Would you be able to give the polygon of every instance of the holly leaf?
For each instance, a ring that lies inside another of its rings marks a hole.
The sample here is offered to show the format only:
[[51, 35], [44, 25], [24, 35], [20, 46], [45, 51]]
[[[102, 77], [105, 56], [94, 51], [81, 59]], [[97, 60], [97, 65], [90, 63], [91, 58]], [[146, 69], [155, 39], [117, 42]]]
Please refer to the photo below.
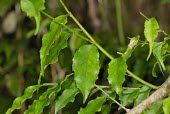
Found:
[[159, 26], [155, 18], [150, 18], [152, 19], [147, 19], [144, 24], [144, 34], [146, 39], [149, 43], [149, 54], [147, 58], [147, 61], [151, 55], [152, 51], [152, 50], [154, 43], [155, 40], [158, 35], [158, 32]]
[[111, 85], [115, 90], [118, 95], [121, 96], [122, 90], [123, 90], [122, 85], [123, 84], [125, 80], [125, 76], [127, 69], [126, 61], [123, 57], [119, 57], [119, 58], [113, 60], [109, 63], [108, 74], [109, 74], [108, 79], [110, 85], [111, 83]]
[[26, 12], [29, 17], [34, 17], [36, 22], [36, 29], [34, 34], [36, 35], [38, 33], [40, 26], [40, 11], [44, 10], [45, 9], [44, 2], [45, 4], [45, 0], [21, 0], [21, 7], [22, 11]]
[[75, 77], [74, 79], [78, 88], [80, 89], [84, 97], [83, 101], [85, 102], [91, 90], [94, 86], [96, 79], [97, 81], [99, 70], [99, 54], [97, 48], [93, 45], [87, 45], [80, 47], [78, 51], [75, 54], [73, 59], [73, 63], [72, 67], [74, 72], [75, 72]]

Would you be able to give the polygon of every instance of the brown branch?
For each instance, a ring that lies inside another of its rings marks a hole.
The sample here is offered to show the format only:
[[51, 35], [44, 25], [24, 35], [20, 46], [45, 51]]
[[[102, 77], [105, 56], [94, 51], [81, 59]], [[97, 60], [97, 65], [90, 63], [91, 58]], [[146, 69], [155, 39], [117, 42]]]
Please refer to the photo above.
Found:
[[125, 114], [139, 114], [143, 112], [143, 111], [148, 109], [154, 102], [161, 100], [166, 97], [167, 97], [170, 92], [170, 75], [168, 78], [156, 91], [146, 99], [143, 101], [138, 105], [132, 109], [128, 112]]

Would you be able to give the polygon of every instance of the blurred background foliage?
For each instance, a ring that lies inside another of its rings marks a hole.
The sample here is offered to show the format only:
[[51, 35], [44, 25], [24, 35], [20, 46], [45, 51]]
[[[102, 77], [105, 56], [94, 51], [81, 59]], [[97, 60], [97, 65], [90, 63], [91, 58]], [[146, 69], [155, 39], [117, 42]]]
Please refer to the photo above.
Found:
[[[37, 36], [34, 36], [35, 22], [33, 19], [29, 19], [21, 10], [19, 0], [0, 0], [0, 48], [0, 114], [3, 114], [9, 108], [16, 97], [22, 95], [25, 88], [31, 85], [36, 84], [39, 76], [40, 67], [39, 52], [41, 45], [41, 38], [48, 30], [51, 20], [42, 14], [41, 17], [41, 27]], [[143, 29], [145, 19], [138, 13], [141, 12], [148, 17], [156, 17], [161, 29], [165, 30], [168, 33], [170, 33], [170, 17], [169, 13], [170, 9], [170, 0], [64, 0], [64, 1], [71, 11], [80, 22], [102, 47], [115, 57], [119, 56], [118, 52], [124, 52], [129, 41], [128, 37], [133, 37], [139, 35], [141, 36], [141, 40], [144, 40]], [[157, 67], [156, 68], [157, 78], [152, 77], [152, 68], [156, 61], [153, 57], [149, 61], [145, 61], [148, 54], [148, 46], [141, 47], [139, 46], [128, 61], [128, 69], [132, 71], [137, 75], [147, 81], [156, 85], [160, 85], [170, 73], [170, 60], [167, 58], [165, 62], [167, 70], [164, 77]], [[71, 69], [72, 59], [75, 52], [80, 46], [88, 43], [74, 35], [73, 35], [68, 42], [68, 48], [61, 51], [59, 58], [59, 62], [49, 66], [46, 71], [42, 81], [42, 82], [57, 82], [67, 74], [72, 73]], [[66, 14], [66, 13], [57, 0], [46, 0], [46, 12], [54, 17], [56, 17], [61, 14]], [[100, 60], [100, 65], [101, 69], [97, 83], [103, 84], [107, 84], [107, 71], [109, 60], [106, 56], [101, 53]], [[62, 113], [66, 114], [71, 111], [74, 113], [79, 109], [75, 108], [82, 104], [77, 101], [68, 105]], [[125, 83], [125, 86], [131, 86], [137, 83], [136, 81], [128, 77]], [[20, 111], [15, 112], [23, 114], [23, 110], [33, 101], [30, 100], [25, 103]], [[70, 18], [68, 25], [71, 27], [77, 27]], [[160, 34], [157, 39], [157, 41], [162, 41], [164, 37]], [[82, 97], [75, 97], [80, 99]], [[35, 97], [39, 95], [35, 95]]]

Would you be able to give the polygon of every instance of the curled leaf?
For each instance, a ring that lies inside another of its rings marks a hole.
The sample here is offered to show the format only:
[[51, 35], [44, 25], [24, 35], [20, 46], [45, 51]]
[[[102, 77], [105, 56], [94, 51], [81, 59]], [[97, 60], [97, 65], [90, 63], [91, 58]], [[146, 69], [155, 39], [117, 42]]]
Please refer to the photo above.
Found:
[[40, 11], [44, 10], [45, 9], [44, 2], [45, 4], [45, 0], [21, 0], [21, 7], [22, 11], [26, 12], [29, 17], [34, 17], [36, 22], [36, 29], [34, 34], [36, 35], [38, 33], [40, 26]]

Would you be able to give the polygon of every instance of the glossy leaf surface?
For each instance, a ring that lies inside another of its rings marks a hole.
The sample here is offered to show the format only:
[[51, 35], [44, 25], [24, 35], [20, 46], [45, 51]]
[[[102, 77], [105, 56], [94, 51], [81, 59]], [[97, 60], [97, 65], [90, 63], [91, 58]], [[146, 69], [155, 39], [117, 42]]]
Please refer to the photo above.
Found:
[[86, 45], [81, 47], [80, 47], [78, 51], [75, 54], [73, 59], [73, 63], [72, 68], [73, 66], [73, 70], [75, 73], [75, 81], [77, 86], [81, 91], [84, 97], [84, 103], [87, 98], [91, 89], [93, 88], [96, 80], [97, 80], [99, 71], [99, 55], [98, 51], [96, 47], [92, 45]]
[[123, 84], [125, 80], [125, 76], [127, 68], [126, 62], [124, 58], [123, 57], [119, 57], [119, 58], [112, 60], [109, 64], [108, 72], [109, 76], [108, 75], [108, 80], [111, 85], [115, 90], [117, 94], [121, 96], [122, 89], [123, 91], [122, 84]]

